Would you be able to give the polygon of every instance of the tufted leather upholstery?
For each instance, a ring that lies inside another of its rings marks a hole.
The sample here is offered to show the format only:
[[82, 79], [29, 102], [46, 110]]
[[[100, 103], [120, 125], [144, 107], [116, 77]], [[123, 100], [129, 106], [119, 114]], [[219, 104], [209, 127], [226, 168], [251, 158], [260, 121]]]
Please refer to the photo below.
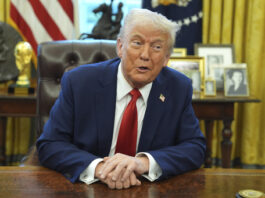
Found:
[[[42, 133], [44, 124], [48, 119], [50, 110], [59, 94], [61, 86], [60, 84], [61, 78], [65, 71], [69, 70], [80, 65], [98, 62], [106, 60], [117, 57], [116, 50], [116, 41], [108, 40], [77, 40], [73, 41], [59, 41], [47, 42], [43, 43], [38, 46], [38, 77], [37, 100], [37, 137]], [[30, 165], [39, 165], [38, 154], [37, 156], [36, 145], [30, 150], [28, 155], [22, 160], [21, 166]]]
[[60, 41], [46, 42], [39, 45], [38, 50], [38, 78], [37, 101], [37, 122], [37, 134], [38, 136], [42, 133], [43, 127], [49, 116], [50, 110], [59, 94], [60, 88], [61, 88], [60, 83], [61, 78], [64, 72], [83, 64], [99, 62], [116, 57], [116, 41], [106, 40], [76, 40], [74, 41]]

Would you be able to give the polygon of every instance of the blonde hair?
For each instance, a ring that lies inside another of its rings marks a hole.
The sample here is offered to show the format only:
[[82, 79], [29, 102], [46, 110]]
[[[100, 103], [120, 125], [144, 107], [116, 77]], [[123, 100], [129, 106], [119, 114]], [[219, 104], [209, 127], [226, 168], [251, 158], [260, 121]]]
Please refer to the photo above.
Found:
[[168, 19], [164, 16], [158, 13], [145, 9], [135, 8], [130, 11], [125, 18], [124, 23], [124, 24], [121, 28], [118, 37], [118, 39], [124, 40], [122, 39], [126, 38], [126, 34], [128, 33], [129, 27], [131, 27], [138, 24], [151, 24], [156, 28], [165, 33], [169, 35], [169, 42], [168, 40], [169, 52], [171, 53], [174, 47], [175, 42], [176, 34], [180, 29], [179, 25], [176, 23]]

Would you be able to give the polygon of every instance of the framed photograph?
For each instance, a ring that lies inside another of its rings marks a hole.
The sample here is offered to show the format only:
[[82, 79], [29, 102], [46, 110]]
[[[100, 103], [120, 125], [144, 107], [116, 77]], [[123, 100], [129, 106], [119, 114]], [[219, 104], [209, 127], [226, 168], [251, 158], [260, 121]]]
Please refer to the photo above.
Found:
[[194, 92], [200, 92], [201, 90], [201, 72], [198, 70], [186, 70], [188, 71], [183, 71], [184, 74], [192, 80], [193, 93]]
[[187, 56], [187, 49], [185, 48], [174, 48], [173, 51], [172, 55], [171, 53], [171, 58], [179, 57], [183, 57]]
[[216, 96], [216, 81], [212, 79], [206, 79], [204, 82], [205, 86], [204, 84], [204, 95], [207, 96]]
[[244, 96], [249, 96], [249, 90], [248, 81], [247, 68], [238, 68], [233, 67], [229, 68], [225, 68], [224, 71], [224, 92], [225, 96], [237, 97]]
[[231, 64], [226, 65], [224, 64], [216, 65], [212, 65], [211, 68], [210, 75], [216, 82], [216, 87], [217, 91], [223, 91], [224, 89], [224, 69], [228, 67], [229, 68], [233, 67], [238, 68], [246, 68], [246, 63], [233, 63]]
[[211, 73], [212, 67], [218, 65], [226, 65], [234, 63], [235, 59], [234, 52], [234, 46], [231, 44], [222, 45], [224, 44], [217, 45], [211, 44], [200, 44], [196, 43], [194, 46], [195, 50], [195, 54], [196, 56], [200, 56], [205, 58], [205, 63], [204, 74], [205, 78], [210, 77], [214, 77]]
[[170, 58], [169, 63], [168, 61], [168, 66], [180, 72], [181, 72], [187, 76], [191, 79], [193, 84], [193, 88], [194, 92], [199, 92], [203, 87], [202, 83], [200, 82], [203, 82], [204, 76], [203, 77], [204, 71], [203, 72], [204, 66], [204, 59], [203, 57], [191, 56], [185, 56], [187, 57]]

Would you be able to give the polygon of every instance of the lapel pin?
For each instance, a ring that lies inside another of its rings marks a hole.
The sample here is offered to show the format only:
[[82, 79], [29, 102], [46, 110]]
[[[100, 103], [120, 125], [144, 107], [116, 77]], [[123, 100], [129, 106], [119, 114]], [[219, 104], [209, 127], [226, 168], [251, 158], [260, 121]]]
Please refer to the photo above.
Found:
[[163, 103], [165, 100], [165, 96], [161, 93], [159, 97], [159, 98]]

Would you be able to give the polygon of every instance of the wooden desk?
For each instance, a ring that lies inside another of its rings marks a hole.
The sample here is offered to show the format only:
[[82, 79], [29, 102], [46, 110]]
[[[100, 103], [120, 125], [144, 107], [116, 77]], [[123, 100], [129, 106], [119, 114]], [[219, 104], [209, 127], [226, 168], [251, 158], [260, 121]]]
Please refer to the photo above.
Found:
[[225, 169], [202, 169], [174, 177], [167, 180], [153, 183], [143, 180], [141, 186], [133, 187], [129, 189], [117, 190], [111, 190], [104, 184], [99, 182], [89, 185], [81, 183], [72, 184], [60, 174], [42, 167], [0, 167], [0, 197], [17, 198], [37, 198], [54, 198], [65, 197], [70, 198], [75, 197], [98, 198], [106, 197], [111, 198], [158, 198], [162, 197], [173, 198], [179, 197], [184, 198], [233, 198], [239, 190], [248, 189], [253, 189], [265, 192], [265, 170], [247, 170]]
[[[250, 97], [246, 98], [225, 98], [221, 93], [215, 97], [206, 97], [204, 98], [199, 95], [193, 94], [193, 105], [195, 113], [199, 119], [205, 121], [206, 131], [207, 149], [206, 156], [205, 167], [211, 167], [212, 161], [211, 154], [212, 146], [213, 120], [222, 120], [224, 124], [224, 127], [222, 131], [223, 138], [222, 145], [222, 167], [226, 168], [230, 168], [231, 154], [231, 150], [232, 146], [231, 139], [232, 133], [231, 128], [231, 124], [234, 118], [234, 106], [236, 102], [246, 103], [247, 102], [259, 102], [259, 100]], [[36, 116], [36, 95], [32, 95], [28, 96], [24, 95], [15, 96], [11, 94], [7, 94], [6, 91], [0, 90], [0, 165], [4, 165], [5, 159], [5, 142], [6, 116], [27, 116], [31, 117]]]

